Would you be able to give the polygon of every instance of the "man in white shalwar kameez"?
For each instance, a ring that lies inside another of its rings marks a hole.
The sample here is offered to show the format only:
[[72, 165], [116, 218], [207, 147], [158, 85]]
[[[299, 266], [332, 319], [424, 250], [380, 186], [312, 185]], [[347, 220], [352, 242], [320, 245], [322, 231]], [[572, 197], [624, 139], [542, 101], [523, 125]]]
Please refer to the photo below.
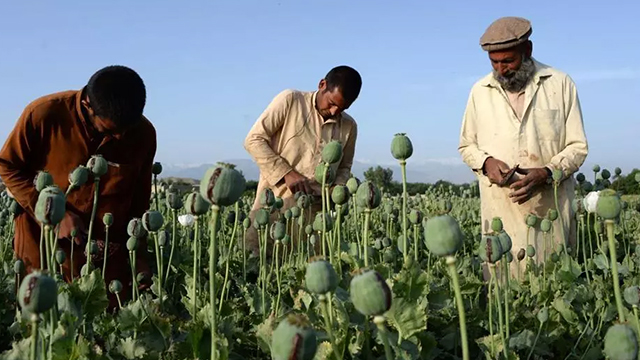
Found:
[[[576, 86], [568, 75], [537, 61], [532, 57], [531, 24], [526, 18], [506, 17], [492, 23], [480, 39], [481, 48], [487, 52], [494, 71], [473, 84], [464, 115], [460, 135], [459, 150], [463, 160], [477, 175], [480, 189], [482, 229], [483, 233], [491, 233], [491, 222], [494, 217], [500, 217], [506, 232], [510, 235], [513, 245], [511, 251], [514, 258], [511, 268], [513, 274], [517, 265], [517, 253], [531, 243], [536, 249], [535, 260], [539, 262], [548, 258], [558, 244], [564, 244], [575, 249], [576, 226], [571, 204], [574, 197], [575, 181], [573, 175], [583, 163], [588, 153], [588, 146]], [[552, 179], [552, 170], [561, 170], [562, 178], [558, 188], [558, 211], [560, 218], [554, 221], [552, 233], [547, 234], [546, 256], [543, 252], [543, 234], [539, 227], [540, 221], [530, 230], [524, 221], [528, 214], [534, 214], [541, 219], [547, 216], [549, 209], [556, 209]], [[507, 183], [501, 184], [507, 173], [518, 164], [519, 169]], [[562, 238], [561, 222], [564, 226], [565, 239]], [[526, 263], [526, 258], [520, 265], [522, 271]]]

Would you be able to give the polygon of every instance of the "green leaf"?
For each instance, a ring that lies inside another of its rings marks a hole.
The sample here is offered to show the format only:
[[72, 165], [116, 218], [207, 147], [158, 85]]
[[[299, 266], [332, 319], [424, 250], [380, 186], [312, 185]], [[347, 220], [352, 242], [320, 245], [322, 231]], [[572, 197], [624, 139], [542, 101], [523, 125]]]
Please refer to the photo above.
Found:
[[141, 342], [130, 337], [121, 340], [117, 350], [128, 359], [133, 359], [142, 358], [146, 355], [146, 351], [144, 347]]
[[388, 317], [389, 321], [397, 330], [400, 336], [404, 339], [408, 339], [416, 333], [426, 329], [427, 323], [427, 302], [425, 298], [416, 301], [412, 301], [402, 298], [394, 298], [390, 309], [386, 315]]

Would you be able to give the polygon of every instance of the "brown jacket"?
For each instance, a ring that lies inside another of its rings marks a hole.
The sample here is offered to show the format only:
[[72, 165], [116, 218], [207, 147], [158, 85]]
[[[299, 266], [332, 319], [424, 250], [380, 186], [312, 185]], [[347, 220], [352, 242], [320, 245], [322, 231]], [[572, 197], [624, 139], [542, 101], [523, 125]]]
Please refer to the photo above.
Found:
[[[81, 104], [83, 90], [61, 92], [42, 97], [29, 104], [22, 113], [0, 152], [0, 176], [15, 199], [25, 211], [16, 217], [14, 247], [17, 257], [23, 260], [28, 271], [40, 267], [39, 260], [40, 225], [33, 216], [38, 195], [33, 182], [38, 171], [46, 169], [53, 177], [55, 184], [65, 193], [69, 185], [68, 176], [78, 165], [85, 165], [92, 155], [100, 153], [109, 163], [108, 173], [100, 178], [98, 206], [94, 223], [92, 239], [102, 242], [105, 234], [102, 220], [105, 213], [112, 213], [115, 221], [109, 231], [109, 247], [114, 250], [120, 248], [113, 256], [114, 261], [108, 260], [107, 273], [112, 273], [106, 279], [117, 277], [124, 282], [130, 270], [126, 248], [127, 234], [126, 230], [129, 219], [140, 216], [149, 208], [151, 192], [152, 166], [156, 150], [156, 135], [154, 127], [146, 118], [136, 126], [127, 130], [119, 140], [99, 135], [86, 118], [86, 113]], [[66, 209], [79, 215], [88, 229], [93, 205], [94, 183], [92, 175], [86, 184], [69, 192]], [[83, 255], [85, 246], [74, 246], [74, 275], [79, 274], [79, 270], [86, 260]], [[69, 279], [69, 254], [70, 243], [68, 239], [58, 239], [59, 247], [67, 252], [67, 260], [64, 267], [65, 279]], [[147, 248], [141, 244], [140, 250]], [[101, 263], [94, 266], [102, 267]]]

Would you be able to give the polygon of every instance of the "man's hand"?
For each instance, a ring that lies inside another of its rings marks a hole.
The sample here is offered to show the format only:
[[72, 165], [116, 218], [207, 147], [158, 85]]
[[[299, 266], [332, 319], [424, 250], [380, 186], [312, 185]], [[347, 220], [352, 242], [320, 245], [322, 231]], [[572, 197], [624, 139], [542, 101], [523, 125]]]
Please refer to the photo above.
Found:
[[311, 194], [312, 190], [308, 179], [294, 170], [291, 171], [284, 176], [284, 180], [287, 186], [291, 192], [295, 194], [296, 192], [300, 191], [306, 194]]
[[488, 177], [491, 183], [497, 184], [501, 183], [502, 179], [510, 170], [509, 166], [505, 163], [499, 160], [489, 156], [485, 162], [483, 169], [485, 173]]
[[73, 239], [77, 245], [81, 245], [86, 242], [87, 230], [82, 220], [75, 214], [67, 210], [64, 217], [60, 223], [59, 228], [58, 237], [71, 239], [71, 233], [73, 229], [76, 229], [78, 235]]
[[525, 175], [523, 178], [513, 183], [510, 187], [514, 191], [509, 194], [509, 196], [514, 203], [522, 204], [529, 200], [537, 191], [542, 186], [546, 184], [548, 177], [547, 169], [543, 167], [544, 168], [517, 169], [517, 173]]

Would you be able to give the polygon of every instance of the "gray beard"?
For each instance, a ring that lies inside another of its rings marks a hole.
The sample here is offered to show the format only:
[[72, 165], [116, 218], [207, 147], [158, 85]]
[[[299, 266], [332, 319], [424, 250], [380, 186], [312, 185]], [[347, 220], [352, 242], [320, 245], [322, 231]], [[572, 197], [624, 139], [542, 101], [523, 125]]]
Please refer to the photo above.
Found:
[[506, 74], [508, 76], [503, 76], [494, 70], [493, 72], [493, 76], [507, 92], [519, 92], [526, 86], [528, 82], [533, 76], [535, 72], [535, 65], [531, 57], [524, 59], [519, 69]]

